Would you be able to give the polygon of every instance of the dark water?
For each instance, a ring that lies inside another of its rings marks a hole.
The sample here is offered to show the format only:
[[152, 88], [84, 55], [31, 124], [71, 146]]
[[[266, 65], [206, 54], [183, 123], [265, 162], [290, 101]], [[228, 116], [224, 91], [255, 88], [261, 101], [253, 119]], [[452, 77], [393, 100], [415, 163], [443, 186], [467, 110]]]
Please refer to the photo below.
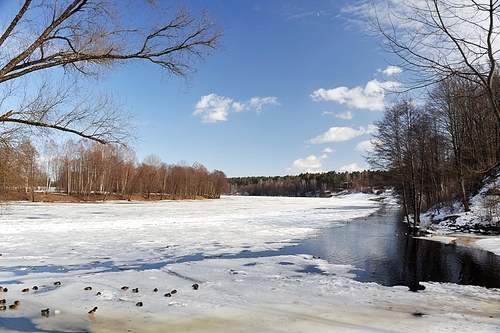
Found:
[[495, 288], [500, 288], [500, 257], [490, 252], [465, 247], [445, 244], [439, 242], [409, 237], [405, 234], [408, 226], [402, 222], [402, 215], [397, 211], [384, 208], [377, 213], [365, 218], [352, 221], [344, 227], [324, 229], [318, 237], [307, 241], [300, 245], [300, 250], [310, 254], [318, 256], [334, 264], [349, 264], [357, 267], [352, 272], [357, 275], [356, 281], [365, 282], [375, 282], [387, 286], [401, 285], [416, 286], [420, 282], [448, 282], [467, 285], [474, 285]]

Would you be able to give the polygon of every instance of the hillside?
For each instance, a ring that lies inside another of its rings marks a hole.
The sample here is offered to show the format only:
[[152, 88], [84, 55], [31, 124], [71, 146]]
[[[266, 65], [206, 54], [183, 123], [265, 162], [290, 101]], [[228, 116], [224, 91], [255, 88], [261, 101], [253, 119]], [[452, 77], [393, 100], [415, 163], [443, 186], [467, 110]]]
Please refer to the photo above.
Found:
[[471, 233], [483, 235], [500, 235], [500, 173], [495, 176], [487, 179], [483, 188], [474, 196], [470, 200], [470, 211], [466, 212], [463, 211], [463, 205], [458, 201], [451, 204], [440, 207], [435, 207], [421, 216], [421, 225], [431, 230], [435, 230], [441, 232], [454, 232]]

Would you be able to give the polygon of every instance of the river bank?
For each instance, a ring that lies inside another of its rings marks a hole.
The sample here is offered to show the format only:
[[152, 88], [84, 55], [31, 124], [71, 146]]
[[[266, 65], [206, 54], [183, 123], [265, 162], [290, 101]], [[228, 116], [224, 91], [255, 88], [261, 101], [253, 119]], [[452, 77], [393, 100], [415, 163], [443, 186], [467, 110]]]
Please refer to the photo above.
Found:
[[414, 238], [418, 238], [430, 241], [435, 241], [440, 242], [445, 244], [475, 248], [491, 252], [500, 257], [500, 236], [490, 236], [478, 235], [467, 233], [462, 233], [444, 232], [442, 233], [431, 234], [424, 236], [418, 236]]

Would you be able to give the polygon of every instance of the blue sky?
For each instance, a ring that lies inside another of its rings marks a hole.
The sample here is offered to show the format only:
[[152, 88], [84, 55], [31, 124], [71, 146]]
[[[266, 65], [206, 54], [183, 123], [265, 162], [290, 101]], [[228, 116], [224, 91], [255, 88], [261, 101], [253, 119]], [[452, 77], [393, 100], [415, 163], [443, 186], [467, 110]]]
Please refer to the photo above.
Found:
[[224, 29], [222, 43], [225, 49], [207, 58], [189, 84], [175, 77], [164, 78], [158, 68], [145, 64], [122, 68], [110, 76], [104, 85], [127, 101], [127, 106], [138, 113], [136, 121], [140, 140], [135, 147], [139, 162], [151, 153], [170, 164], [199, 162], [208, 169], [224, 171], [229, 177], [258, 175], [269, 176], [328, 171], [351, 171], [367, 169], [368, 165], [363, 157], [373, 129], [373, 121], [382, 118], [382, 111], [391, 98], [381, 88], [399, 74], [398, 69], [388, 66], [387, 57], [380, 49], [377, 38], [367, 37], [361, 26], [352, 22], [356, 18], [344, 9], [353, 2], [340, 0], [324, 1], [239, 1], [220, 0], [216, 1], [185, 1], [194, 9], [206, 7], [217, 16], [217, 21]]

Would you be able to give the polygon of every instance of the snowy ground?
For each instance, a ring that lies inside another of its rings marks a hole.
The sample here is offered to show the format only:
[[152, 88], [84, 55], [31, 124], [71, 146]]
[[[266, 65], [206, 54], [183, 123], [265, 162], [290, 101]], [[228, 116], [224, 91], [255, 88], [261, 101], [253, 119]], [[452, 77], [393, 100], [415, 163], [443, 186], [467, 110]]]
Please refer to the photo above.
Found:
[[[321, 259], [305, 255], [251, 256], [253, 252], [272, 251], [315, 235], [320, 228], [343, 224], [352, 219], [372, 214], [380, 205], [362, 194], [340, 198], [327, 198], [224, 197], [220, 200], [137, 203], [114, 202], [82, 204], [15, 203], [0, 218], [1, 245], [0, 268], [0, 284], [9, 290], [0, 295], [7, 300], [7, 306], [17, 300], [22, 302], [17, 309], [0, 312], [0, 331], [5, 332], [238, 332], [491, 332], [500, 330], [500, 295], [498, 290], [449, 284], [427, 283], [424, 291], [413, 293], [406, 287], [385, 287], [372, 283], [355, 282], [349, 272], [353, 267], [329, 264]], [[50, 308], [50, 317], [40, 316], [40, 309]], [[322, 274], [306, 273], [312, 267], [322, 270]], [[88, 315], [88, 310], [98, 307], [95, 315]], [[245, 258], [230, 256], [244, 252]], [[131, 287], [126, 292], [120, 289], [125, 285]], [[192, 288], [193, 283], [199, 285], [198, 291]], [[163, 296], [175, 289], [178, 293]], [[136, 306], [137, 302], [144, 302], [142, 307]], [[93, 290], [83, 290], [90, 285]]]
[[[459, 245], [463, 245], [474, 246], [487, 251], [500, 255], [500, 236], [488, 236], [483, 233], [472, 233], [469, 231], [477, 229], [480, 231], [483, 229], [496, 228], [500, 221], [500, 175], [487, 183], [481, 191], [470, 200], [470, 211], [466, 212], [463, 211], [463, 206], [458, 202], [450, 206], [432, 210], [421, 216], [422, 225], [426, 228], [432, 225], [431, 235], [433, 240], [449, 243], [453, 242]], [[466, 233], [459, 231], [466, 230]]]

